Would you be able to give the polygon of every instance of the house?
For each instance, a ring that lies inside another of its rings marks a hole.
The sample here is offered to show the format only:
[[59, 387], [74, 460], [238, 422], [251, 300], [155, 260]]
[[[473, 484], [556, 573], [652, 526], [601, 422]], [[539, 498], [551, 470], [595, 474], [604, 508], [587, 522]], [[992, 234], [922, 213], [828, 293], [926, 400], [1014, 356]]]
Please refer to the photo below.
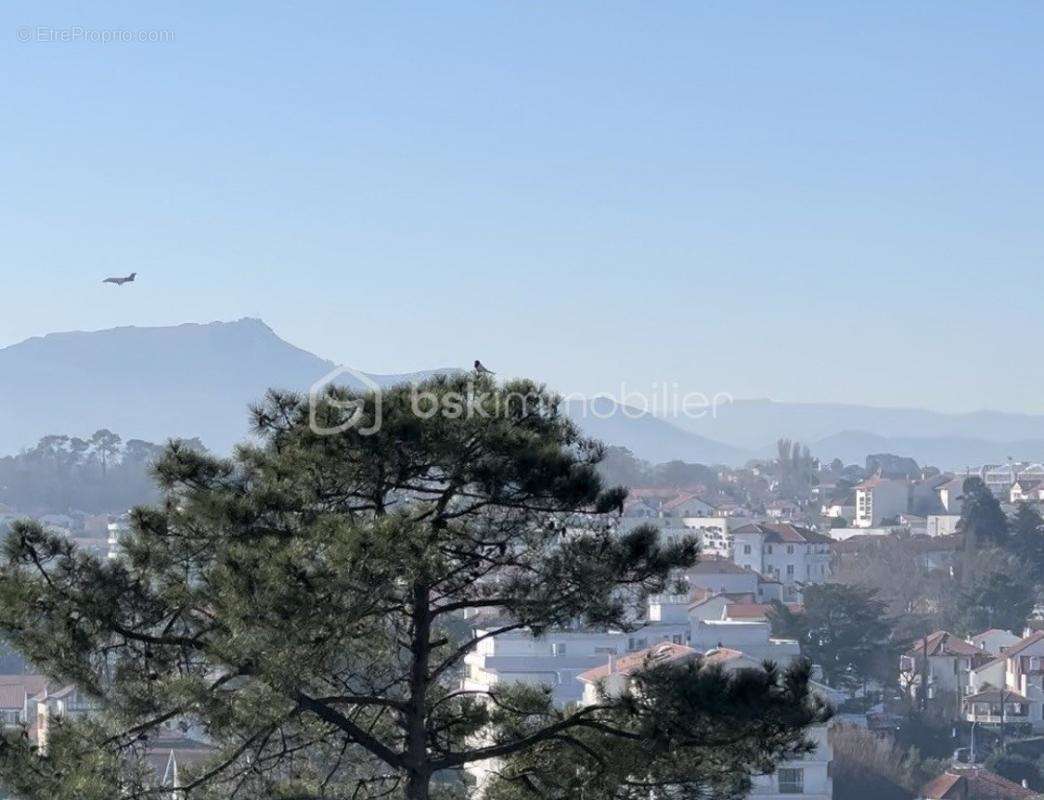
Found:
[[[761, 660], [732, 643], [701, 651], [698, 646], [690, 647], [666, 644], [620, 659], [610, 659], [604, 664], [581, 675], [578, 679], [584, 684], [583, 705], [597, 703], [602, 695], [616, 696], [628, 690], [635, 674], [650, 666], [697, 661], [703, 666], [720, 668], [728, 672], [744, 669], [761, 669]], [[830, 768], [832, 753], [828, 725], [813, 726], [808, 732], [808, 737], [816, 746], [813, 752], [798, 758], [784, 761], [770, 774], [753, 776], [749, 800], [783, 797], [799, 800], [829, 800], [834, 796]], [[816, 685], [817, 692], [830, 702], [838, 702], [836, 694], [826, 687]], [[776, 662], [785, 666], [797, 656], [793, 657]]]
[[47, 689], [48, 679], [44, 675], [21, 674], [13, 675], [0, 675], [0, 720], [5, 728], [10, 726], [31, 725], [35, 720], [35, 703], [32, 698]]
[[969, 721], [992, 723], [1024, 722], [1035, 732], [1044, 732], [1044, 632], [1036, 632], [1003, 649], [997, 658], [979, 664], [972, 674], [969, 688], [973, 690], [964, 699], [963, 718]]
[[958, 532], [958, 524], [961, 518], [960, 514], [939, 514], [937, 515], [929, 515], [926, 519], [925, 531], [928, 536], [946, 536], [954, 534]]
[[684, 571], [684, 578], [691, 588], [707, 589], [716, 593], [749, 594], [756, 597], [758, 593], [759, 574], [726, 558], [710, 556], [701, 556], [700, 561]]
[[877, 474], [855, 486], [856, 508], [853, 526], [863, 528], [877, 527], [887, 520], [896, 519], [899, 514], [907, 511], [909, 502], [909, 489], [907, 481], [884, 478]]
[[958, 768], [954, 766], [922, 787], [918, 795], [921, 800], [1026, 800], [1039, 796], [1037, 792], [1031, 790], [981, 767]]
[[150, 783], [155, 787], [171, 790], [169, 794], [159, 792], [154, 795], [161, 800], [184, 800], [184, 791], [177, 791], [185, 786], [186, 780], [185, 772], [214, 756], [215, 752], [214, 748], [202, 742], [180, 735], [164, 735], [149, 741], [149, 746], [145, 753], [145, 761], [152, 770]]
[[670, 643], [663, 643], [618, 658], [612, 655], [602, 664], [585, 671], [577, 677], [583, 686], [581, 704], [587, 706], [597, 704], [600, 691], [610, 696], [619, 696], [626, 692], [634, 675], [645, 669], [670, 663], [679, 663], [700, 658], [702, 654], [691, 647]]
[[[913, 697], [921, 697], [921, 686], [927, 683], [927, 699], [940, 699], [946, 694], [958, 700], [970, 693], [970, 671], [990, 659], [977, 647], [946, 631], [937, 631], [916, 642], [900, 659], [900, 685]], [[927, 681], [922, 680], [927, 662]]]
[[941, 506], [948, 515], [960, 515], [962, 507], [963, 493], [963, 484], [967, 477], [955, 477], [942, 484], [936, 486], [935, 490]]
[[840, 500], [833, 500], [823, 504], [821, 508], [821, 512], [822, 516], [834, 519], [844, 519], [850, 524], [855, 520], [855, 494], [851, 494]]
[[[774, 607], [771, 603], [730, 602], [725, 605], [722, 619], [736, 621], [756, 621], [767, 622], [770, 618], [770, 613]], [[788, 603], [784, 605], [793, 613], [799, 613], [803, 612], [803, 606], [798, 603]]]
[[1009, 631], [998, 629], [988, 629], [969, 638], [970, 643], [979, 649], [993, 656], [999, 656], [1003, 650], [1020, 642], [1021, 638]]
[[1021, 478], [1011, 485], [1009, 492], [1009, 502], [1013, 504], [1020, 502], [1034, 503], [1038, 503], [1044, 500], [1044, 480]]
[[737, 620], [703, 620], [693, 619], [691, 633], [690, 646], [701, 651], [706, 651], [722, 647], [727, 647], [739, 650], [758, 661], [770, 660], [781, 665], [786, 665], [800, 657], [800, 647], [796, 640], [772, 638], [770, 623], [763, 621]]
[[656, 616], [633, 630], [595, 631], [583, 628], [550, 630], [538, 637], [524, 628], [490, 636], [504, 621], [481, 618], [474, 619], [472, 626], [478, 636], [487, 636], [464, 659], [463, 689], [473, 691], [486, 691], [501, 683], [524, 683], [550, 686], [555, 703], [562, 706], [580, 699], [581, 688], [576, 681], [576, 675], [605, 662], [608, 655], [622, 655], [647, 648], [662, 642], [686, 643], [690, 635], [687, 598], [665, 596], [650, 604], [650, 614]]
[[782, 581], [784, 589], [784, 601], [791, 602], [800, 600], [800, 585], [822, 583], [829, 577], [831, 539], [825, 535], [787, 523], [751, 523], [733, 530], [734, 551], [733, 560], [742, 567]]
[[37, 743], [41, 751], [46, 751], [48, 735], [52, 720], [61, 719], [81, 719], [95, 710], [95, 706], [87, 695], [83, 693], [74, 685], [68, 685], [54, 692], [49, 692], [47, 687], [28, 701], [35, 709], [36, 733]]
[[706, 517], [715, 515], [716, 507], [695, 494], [685, 493], [663, 503], [661, 512], [666, 516], [682, 518], [691, 518]]
[[768, 516], [774, 519], [787, 519], [798, 513], [800, 509], [797, 504], [791, 501], [783, 499], [779, 499], [766, 504], [765, 511]]

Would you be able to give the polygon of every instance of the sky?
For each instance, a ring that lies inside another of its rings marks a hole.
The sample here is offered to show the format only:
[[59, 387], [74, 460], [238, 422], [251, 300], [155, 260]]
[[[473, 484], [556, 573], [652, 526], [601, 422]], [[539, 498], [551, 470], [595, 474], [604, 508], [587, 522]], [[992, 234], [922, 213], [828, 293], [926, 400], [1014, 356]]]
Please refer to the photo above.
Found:
[[[578, 2], [117, 3], [96, 2], [6, 2], [0, 9], [0, 274], [5, 290], [0, 346], [46, 332], [261, 317], [286, 340], [335, 361], [382, 373], [469, 364], [477, 357], [500, 374], [534, 376], [565, 392], [644, 391], [665, 384], [712, 395], [968, 410], [1044, 411], [1042, 272], [1044, 248], [1044, 3]], [[101, 278], [138, 271], [136, 284], [116, 289]]]

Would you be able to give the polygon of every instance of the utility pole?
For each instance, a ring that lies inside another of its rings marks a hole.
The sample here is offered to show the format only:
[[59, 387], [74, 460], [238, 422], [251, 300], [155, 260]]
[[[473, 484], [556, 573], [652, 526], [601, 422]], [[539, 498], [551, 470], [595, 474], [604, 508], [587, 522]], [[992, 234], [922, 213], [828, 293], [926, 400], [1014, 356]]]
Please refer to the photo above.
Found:
[[928, 652], [928, 637], [926, 633], [922, 638], [922, 662], [920, 696], [920, 705], [922, 713], [927, 711], [929, 671]]

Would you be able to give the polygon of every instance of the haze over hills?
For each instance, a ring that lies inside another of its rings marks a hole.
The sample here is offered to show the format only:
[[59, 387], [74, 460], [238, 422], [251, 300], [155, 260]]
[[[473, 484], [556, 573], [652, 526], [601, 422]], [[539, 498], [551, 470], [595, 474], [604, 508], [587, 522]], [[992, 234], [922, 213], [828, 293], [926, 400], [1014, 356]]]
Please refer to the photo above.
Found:
[[[88, 434], [103, 426], [129, 437], [160, 441], [176, 436], [199, 437], [210, 447], [223, 452], [248, 435], [248, 405], [260, 399], [269, 387], [304, 390], [335, 368], [335, 364], [285, 342], [261, 320], [246, 318], [236, 321], [148, 328], [125, 327], [92, 332], [56, 333], [30, 339], [0, 350], [0, 370], [5, 388], [0, 416], [0, 453], [10, 453], [35, 442], [41, 436], [52, 433]], [[380, 385], [427, 376], [436, 371], [407, 375], [370, 375]], [[342, 383], [355, 383], [349, 375], [341, 377]]]
[[[0, 454], [14, 452], [53, 432], [86, 435], [105, 426], [125, 436], [160, 441], [173, 436], [200, 437], [209, 447], [224, 452], [248, 434], [247, 407], [271, 387], [304, 390], [337, 367], [335, 363], [287, 343], [261, 320], [248, 318], [235, 321], [148, 328], [125, 327], [93, 332], [67, 332], [35, 337], [0, 350], [0, 373], [5, 384], [0, 412]], [[653, 464], [670, 460], [737, 465], [755, 457], [772, 457], [776, 438], [784, 436], [808, 443], [814, 455], [860, 463], [868, 452], [892, 452], [949, 468], [1005, 459], [1044, 459], [1044, 416], [985, 411], [958, 415], [921, 410], [743, 400], [719, 407], [712, 417], [669, 421], [623, 408], [603, 399], [593, 403], [570, 402], [566, 411], [590, 434], [610, 444], [626, 447]], [[405, 374], [369, 374], [380, 385], [422, 378], [447, 369]], [[351, 384], [356, 381], [346, 374], [338, 380]]]

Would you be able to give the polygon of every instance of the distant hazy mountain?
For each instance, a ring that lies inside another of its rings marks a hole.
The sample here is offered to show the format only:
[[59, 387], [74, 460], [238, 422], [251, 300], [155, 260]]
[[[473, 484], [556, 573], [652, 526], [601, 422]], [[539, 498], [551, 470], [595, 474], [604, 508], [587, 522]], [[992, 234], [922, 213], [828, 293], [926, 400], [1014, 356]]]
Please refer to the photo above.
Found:
[[900, 439], [977, 439], [1000, 443], [1044, 439], [1044, 415], [1038, 415], [988, 411], [954, 414], [907, 408], [891, 408], [821, 403], [784, 403], [767, 400], [737, 400], [732, 403], [720, 405], [714, 415], [708, 414], [700, 419], [680, 419], [675, 421], [680, 427], [737, 447], [761, 450], [781, 436], [811, 443], [845, 432], [868, 432], [872, 435]]
[[572, 401], [567, 404], [567, 413], [589, 435], [609, 444], [628, 448], [637, 456], [652, 463], [661, 463], [673, 460], [681, 460], [692, 463], [739, 465], [751, 458], [751, 453], [678, 428], [674, 425], [647, 413], [631, 408], [625, 408], [606, 398], [598, 398], [588, 402]]
[[[51, 433], [87, 435], [104, 426], [124, 435], [158, 442], [172, 436], [199, 437], [209, 446], [223, 452], [248, 434], [247, 406], [273, 387], [303, 391], [336, 367], [334, 363], [285, 342], [259, 319], [244, 319], [233, 322], [49, 334], [0, 349], [0, 454], [12, 453]], [[779, 435], [803, 441], [820, 457], [861, 463], [867, 452], [891, 452], [948, 468], [1013, 458], [1044, 460], [1044, 416], [983, 411], [960, 416], [913, 409], [887, 409], [846, 405], [775, 403], [767, 400], [737, 401], [700, 420], [667, 421], [600, 401], [594, 407], [572, 402], [566, 411], [590, 434], [608, 443], [629, 448], [639, 457], [655, 463], [678, 459], [691, 462], [741, 464], [753, 456], [771, 457]], [[368, 376], [381, 385], [422, 378], [444, 369], [410, 374]], [[338, 380], [352, 384], [347, 374]]]
[[[225, 451], [248, 434], [247, 404], [259, 400], [269, 387], [303, 390], [335, 368], [335, 364], [285, 342], [260, 320], [247, 318], [236, 321], [149, 328], [127, 327], [91, 332], [56, 333], [33, 338], [0, 350], [0, 380], [4, 389], [0, 406], [0, 453], [10, 453], [33, 443], [43, 435], [53, 433], [87, 435], [105, 426], [125, 436], [160, 441], [173, 436], [199, 436], [210, 447]], [[370, 376], [382, 385], [406, 378], [424, 377], [427, 373]]]
[[883, 452], [915, 458], [921, 465], [931, 464], [944, 469], [955, 470], [987, 463], [1002, 463], [1010, 456], [1018, 460], [1044, 461], [1044, 438], [1007, 441], [992, 441], [970, 437], [886, 437], [860, 431], [844, 431], [810, 444], [812, 454], [826, 461], [839, 457], [846, 463], [863, 464], [866, 454]]

